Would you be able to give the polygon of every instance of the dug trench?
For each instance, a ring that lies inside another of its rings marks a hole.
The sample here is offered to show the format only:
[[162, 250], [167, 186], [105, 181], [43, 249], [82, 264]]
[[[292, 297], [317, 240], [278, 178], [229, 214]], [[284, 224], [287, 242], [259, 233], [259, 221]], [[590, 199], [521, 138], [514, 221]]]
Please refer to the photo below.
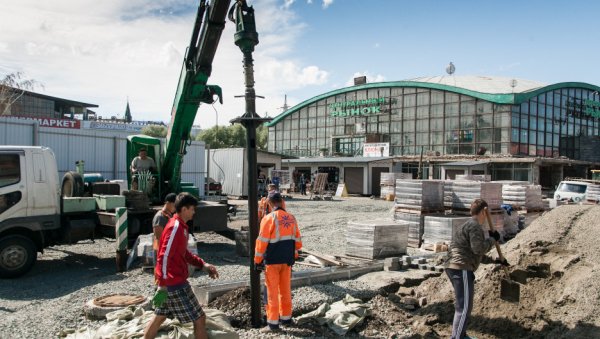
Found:
[[[468, 335], [480, 338], [589, 338], [600, 337], [600, 319], [597, 315], [600, 311], [600, 253], [595, 237], [591, 236], [600, 223], [600, 206], [562, 206], [541, 216], [502, 248], [511, 266], [511, 277], [521, 284], [521, 297], [518, 303], [500, 300], [500, 282], [505, 273], [496, 265], [482, 265], [476, 273], [474, 307], [468, 327]], [[350, 337], [389, 338], [427, 338], [450, 337], [454, 310], [453, 290], [446, 276], [442, 274], [419, 280], [409, 279], [389, 283], [379, 288], [375, 295], [361, 299], [371, 305], [371, 313], [365, 320], [345, 336]], [[248, 289], [237, 289], [214, 300], [209, 306], [222, 310], [230, 317], [233, 326], [243, 331], [250, 329], [250, 295]], [[332, 331], [315, 323], [289, 328], [286, 333], [286, 337], [337, 337]], [[316, 300], [293, 310], [294, 317], [316, 309], [324, 300]]]

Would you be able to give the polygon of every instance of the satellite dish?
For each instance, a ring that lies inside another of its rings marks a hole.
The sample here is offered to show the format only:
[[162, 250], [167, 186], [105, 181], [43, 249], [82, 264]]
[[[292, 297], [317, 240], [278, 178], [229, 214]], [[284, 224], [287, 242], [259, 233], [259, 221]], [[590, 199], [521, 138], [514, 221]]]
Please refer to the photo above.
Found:
[[451, 61], [448, 66], [446, 68], [446, 72], [450, 75], [454, 74], [455, 70], [455, 67], [453, 63]]

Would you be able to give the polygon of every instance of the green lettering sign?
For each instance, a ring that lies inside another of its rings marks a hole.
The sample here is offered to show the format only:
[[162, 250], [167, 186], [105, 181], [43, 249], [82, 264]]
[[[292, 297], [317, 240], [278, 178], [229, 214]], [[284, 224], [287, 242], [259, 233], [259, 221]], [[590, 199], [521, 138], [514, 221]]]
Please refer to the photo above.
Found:
[[392, 102], [392, 99], [387, 97], [379, 97], [381, 98], [376, 98], [356, 100], [351, 100], [342, 102], [338, 102], [334, 103], [328, 105], [329, 113], [330, 117], [345, 117], [366, 115], [375, 114], [381, 114], [381, 106], [387, 102]]

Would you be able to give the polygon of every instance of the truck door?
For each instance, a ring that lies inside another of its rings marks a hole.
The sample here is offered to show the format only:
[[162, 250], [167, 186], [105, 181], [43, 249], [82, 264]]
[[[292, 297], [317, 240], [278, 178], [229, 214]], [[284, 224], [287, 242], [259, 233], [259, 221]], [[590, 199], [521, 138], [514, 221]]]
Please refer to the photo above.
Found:
[[50, 185], [51, 178], [48, 177], [48, 172], [53, 168], [45, 162], [44, 155], [41, 151], [34, 150], [32, 154], [32, 164], [27, 167], [31, 170], [29, 184], [30, 182], [31, 191], [36, 193], [29, 195], [29, 204], [31, 207], [29, 216], [33, 216], [52, 215], [57, 213], [56, 188]]
[[25, 152], [21, 151], [2, 151], [0, 154], [0, 223], [8, 218], [27, 217], [28, 198], [27, 195], [27, 184], [26, 165]]

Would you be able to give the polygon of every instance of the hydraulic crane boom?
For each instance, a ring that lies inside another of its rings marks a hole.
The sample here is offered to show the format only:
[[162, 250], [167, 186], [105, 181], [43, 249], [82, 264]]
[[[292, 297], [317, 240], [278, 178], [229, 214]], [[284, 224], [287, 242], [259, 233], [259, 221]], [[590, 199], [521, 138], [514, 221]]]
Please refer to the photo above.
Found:
[[220, 87], [206, 84], [212, 70], [212, 64], [222, 32], [224, 28], [230, 0], [214, 0], [209, 3], [205, 0], [201, 0], [198, 10], [190, 43], [185, 56], [172, 109], [170, 122], [163, 152], [164, 158], [160, 167], [161, 181], [167, 185], [162, 192], [181, 192], [181, 167], [188, 143], [191, 130], [200, 103], [207, 103], [211, 104], [215, 102], [214, 95], [218, 96], [219, 100], [222, 104], [222, 92]]

